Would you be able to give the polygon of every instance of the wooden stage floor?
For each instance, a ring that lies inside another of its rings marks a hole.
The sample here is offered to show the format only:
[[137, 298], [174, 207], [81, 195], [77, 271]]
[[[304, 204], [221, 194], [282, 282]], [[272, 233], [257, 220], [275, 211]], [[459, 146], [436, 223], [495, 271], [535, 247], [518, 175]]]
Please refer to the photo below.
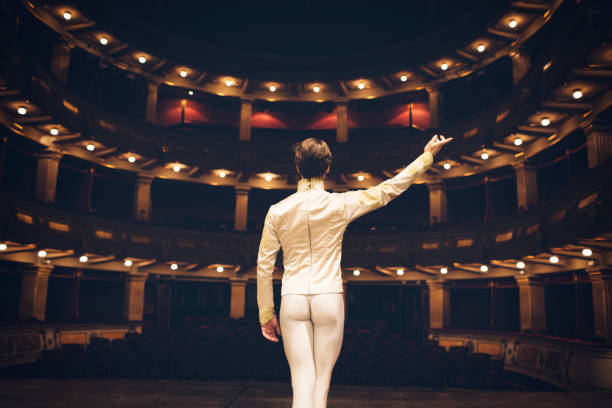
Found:
[[[116, 408], [165, 408], [220, 407], [243, 408], [291, 408], [291, 384], [270, 382], [146, 380], [118, 379], [114, 380], [64, 379], [59, 380], [41, 379], [4, 379], [0, 380], [0, 407], [56, 408], [63, 407], [78, 408], [82, 407], [93, 408], [111, 407]], [[491, 391], [470, 389], [448, 388], [441, 390], [412, 387], [395, 387], [332, 385], [328, 400], [328, 408], [347, 408], [351, 407], [386, 408], [404, 407], [417, 408], [517, 407], [522, 408], [597, 408], [612, 407], [612, 395], [587, 392], [537, 391], [519, 391], [509, 390]]]

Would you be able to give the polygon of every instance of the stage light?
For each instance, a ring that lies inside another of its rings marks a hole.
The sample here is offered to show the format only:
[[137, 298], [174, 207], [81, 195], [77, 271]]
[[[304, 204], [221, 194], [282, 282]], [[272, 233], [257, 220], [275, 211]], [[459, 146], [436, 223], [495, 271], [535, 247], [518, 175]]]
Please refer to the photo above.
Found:
[[559, 258], [557, 256], [553, 255], [552, 257], [551, 255], [549, 259], [550, 263], [554, 263], [555, 264], [559, 262]]
[[21, 107], [18, 107], [17, 112], [18, 114], [22, 115], [26, 115], [27, 113], [27, 108], [23, 106], [19, 106]]
[[364, 181], [365, 177], [362, 175], [358, 175], [357, 177], [358, 181]]
[[524, 269], [525, 267], [525, 263], [523, 261], [519, 261], [516, 263], [516, 267], [520, 269]]
[[134, 163], [136, 161], [136, 157], [132, 155], [130, 155], [129, 157], [128, 155], [128, 160], [130, 163]]
[[6, 251], [8, 247], [5, 243], [1, 243], [3, 244], [0, 244], [0, 251]]
[[189, 90], [188, 93], [188, 95], [193, 96], [194, 95], [194, 91], [193, 90]]
[[172, 168], [174, 172], [178, 173], [179, 171], [180, 173], [181, 167], [178, 165], [174, 165]]
[[60, 133], [59, 132], [58, 128], [54, 128], [56, 127], [50, 129], [50, 133], [52, 136], [56, 136]]
[[478, 44], [477, 49], [477, 50], [479, 53], [483, 53], [486, 49], [486, 46], [483, 44]]
[[480, 271], [483, 272], [487, 272], [488, 270], [488, 266], [486, 265], [481, 265], [480, 267]]
[[408, 78], [408, 76], [406, 75], [401, 75], [400, 79], [402, 82], [406, 82]]
[[549, 126], [551, 122], [549, 118], [547, 117], [543, 117], [541, 120], [541, 125], [545, 127]]
[[449, 67], [448, 63], [443, 63], [440, 65], [440, 69], [444, 71], [448, 69]]
[[353, 271], [354, 276], [359, 276], [360, 274], [360, 270], [356, 269]]
[[446, 267], [442, 267], [440, 270], [441, 275], [442, 274], [446, 274], [448, 273], [448, 269]]
[[511, 19], [510, 21], [509, 19], [508, 26], [513, 29], [517, 27], [518, 23], [515, 19]]
[[582, 255], [587, 257], [592, 255], [592, 250], [588, 248], [584, 248], [582, 251]]
[[129, 267], [131, 267], [133, 265], [133, 261], [129, 259], [125, 259], [124, 262], [124, 266]]
[[265, 177], [264, 177], [267, 182], [270, 182], [272, 179], [272, 175], [268, 174], [266, 174]]
[[71, 20], [72, 18], [72, 13], [69, 11], [65, 11], [63, 14], [64, 19], [67, 21]]
[[399, 270], [398, 268], [396, 272], [398, 276], [399, 274], [400, 276], [404, 274], [404, 270], [400, 268]]
[[518, 146], [522, 145], [523, 141], [520, 137], [516, 137], [518, 138], [515, 138], [513, 142], [514, 142], [514, 145]]
[[219, 266], [215, 269], [218, 270], [216, 271], [220, 273], [224, 271], [224, 267], [223, 266]]
[[573, 91], [572, 96], [575, 100], [581, 99], [583, 95], [582, 91], [579, 89], [577, 89]]
[[44, 250], [39, 250], [37, 255], [39, 256], [37, 257], [43, 258], [47, 256], [47, 252]]
[[87, 263], [88, 261], [88, 256], [84, 255], [82, 255], [81, 257], [80, 255], [79, 261], [82, 263]]
[[320, 92], [320, 88], [319, 86], [315, 86], [314, 85], [313, 90], [315, 93], [319, 93]]
[[229, 79], [225, 81], [225, 85], [228, 87], [230, 87], [235, 83], [231, 80]]
[[95, 149], [95, 145], [91, 143], [89, 143], [86, 145], [86, 149], [89, 151], [93, 152]]
[[363, 82], [359, 82], [361, 83], [358, 83], [358, 87], [361, 91], [362, 90], [365, 88], [365, 84]]
[[100, 37], [99, 42], [103, 45], [107, 45], [108, 43], [108, 38], [106, 37]]
[[482, 152], [480, 156], [482, 158], [480, 159], [487, 160], [489, 158], [489, 154], [485, 151], [483, 152]]
[[172, 271], [173, 270], [177, 270], [178, 269], [178, 265], [176, 263], [172, 263], [170, 267]]
[[144, 64], [147, 62], [147, 58], [144, 56], [139, 56], [138, 59], [139, 63]]
[[185, 70], [181, 70], [180, 72], [180, 76], [184, 78], [186, 78], [188, 76], [188, 72]]
[[269, 87], [269, 91], [271, 92], [275, 92], [277, 89], [278, 88], [274, 85], [270, 85]]
[[227, 175], [225, 171], [221, 171], [218, 173], [219, 177], [223, 178], [227, 176], [225, 175]]
[[447, 162], [443, 164], [443, 168], [446, 170], [448, 170], [452, 167], [451, 164], [452, 163]]

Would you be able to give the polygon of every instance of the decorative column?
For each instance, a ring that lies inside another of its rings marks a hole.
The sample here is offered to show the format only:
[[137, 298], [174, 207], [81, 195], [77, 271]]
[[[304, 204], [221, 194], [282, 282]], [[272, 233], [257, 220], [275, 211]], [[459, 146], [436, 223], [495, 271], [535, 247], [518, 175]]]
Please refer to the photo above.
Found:
[[593, 300], [594, 326], [595, 335], [605, 340], [606, 344], [612, 345], [612, 269], [607, 269], [601, 266], [595, 266], [591, 267], [587, 267], [586, 271], [590, 278], [592, 286]]
[[155, 177], [149, 175], [139, 174], [135, 184], [133, 212], [133, 218], [136, 220], [148, 222], [151, 220], [151, 184], [154, 178]]
[[612, 155], [612, 129], [597, 125], [586, 134], [586, 141], [588, 164], [589, 168], [594, 168], [607, 159]]
[[432, 88], [428, 88], [427, 90], [429, 98], [430, 125], [430, 127], [435, 129], [440, 127], [440, 120], [441, 102], [442, 96], [439, 90]]
[[152, 82], [148, 82], [147, 91], [148, 89], [147, 98], [147, 102], [146, 109], [145, 120], [150, 123], [155, 124], [157, 123], [157, 109], [158, 95], [159, 83]]
[[241, 279], [230, 279], [231, 288], [230, 309], [230, 318], [235, 319], [239, 319], [245, 317], [246, 293], [246, 288], [247, 280]]
[[450, 327], [450, 316], [451, 282], [444, 280], [426, 280], [429, 290], [429, 325], [430, 329], [441, 329]]
[[513, 81], [514, 85], [517, 85], [530, 68], [530, 57], [526, 49], [522, 48], [517, 50], [511, 55], [512, 61], [512, 67]]
[[36, 319], [42, 322], [45, 320], [47, 298], [48, 282], [49, 277], [54, 265], [31, 265], [23, 268], [22, 273], [22, 278], [21, 293], [19, 307], [19, 318], [24, 321], [31, 319]]
[[235, 210], [235, 215], [234, 230], [239, 231], [246, 231], [247, 227], [248, 196], [250, 190], [250, 186], [235, 186], [236, 197]]
[[52, 51], [50, 71], [62, 82], [67, 84], [70, 61], [71, 50], [73, 46], [64, 41], [61, 41], [53, 45]]
[[337, 130], [336, 141], [339, 143], [344, 143], [348, 142], [348, 106], [347, 102], [339, 102], [336, 104], [337, 126]]
[[517, 207], [519, 211], [523, 211], [538, 203], [537, 173], [537, 169], [533, 164], [522, 161], [521, 162], [512, 164], [516, 174], [517, 200]]
[[241, 99], [240, 125], [239, 132], [239, 140], [244, 141], [249, 141], [251, 138], [251, 122], [253, 106], [253, 99]]
[[442, 180], [438, 180], [427, 184], [429, 191], [430, 226], [432, 226], [436, 223], [443, 223], [447, 222], [447, 198], [445, 185]]
[[59, 152], [51, 150], [46, 150], [39, 154], [38, 158], [36, 178], [36, 185], [35, 192], [36, 196], [41, 202], [52, 203], [55, 201], [59, 164], [60, 160], [62, 156]]
[[545, 294], [545, 288], [543, 278], [536, 276], [522, 276], [518, 275], [514, 277], [519, 287], [520, 319], [521, 331], [540, 332], [546, 330], [546, 317]]
[[133, 273], [128, 273], [124, 275], [124, 294], [123, 315], [125, 320], [130, 321], [143, 321], [145, 286], [147, 274]]

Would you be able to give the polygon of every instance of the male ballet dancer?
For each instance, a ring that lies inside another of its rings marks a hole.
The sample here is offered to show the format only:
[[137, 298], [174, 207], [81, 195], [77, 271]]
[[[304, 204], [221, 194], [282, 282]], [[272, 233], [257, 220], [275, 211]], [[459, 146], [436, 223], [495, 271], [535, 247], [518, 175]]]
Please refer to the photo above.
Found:
[[[265, 218], [257, 261], [257, 298], [259, 309], [259, 317], [263, 335], [267, 339], [278, 343], [277, 333], [283, 336], [284, 349], [290, 368], [293, 393], [293, 408], [326, 408], [332, 371], [340, 352], [344, 329], [344, 305], [341, 269], [341, 250], [343, 234], [351, 221], [388, 203], [408, 188], [418, 176], [424, 173], [433, 163], [433, 158], [444, 145], [453, 139], [435, 135], [426, 145], [423, 153], [394, 177], [368, 189], [335, 193], [325, 192], [323, 178], [329, 172], [332, 155], [326, 142], [315, 138], [308, 138], [293, 146], [296, 168], [301, 178], [298, 182], [297, 192], [270, 207]], [[284, 270], [281, 289], [280, 326], [274, 310], [272, 276], [277, 254], [282, 246]]]

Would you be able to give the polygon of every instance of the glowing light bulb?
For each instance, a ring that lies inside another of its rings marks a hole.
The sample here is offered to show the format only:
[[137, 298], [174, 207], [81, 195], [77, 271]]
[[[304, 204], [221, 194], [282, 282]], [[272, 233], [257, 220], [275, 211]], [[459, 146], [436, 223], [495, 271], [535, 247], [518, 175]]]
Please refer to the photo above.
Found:
[[545, 127], [549, 126], [551, 122], [549, 118], [547, 117], [543, 117], [541, 120], [541, 125]]
[[178, 265], [176, 263], [172, 263], [170, 267], [172, 271], [173, 270], [177, 270], [178, 269]]
[[79, 261], [82, 263], [84, 263], [88, 262], [88, 257], [89, 256], [84, 255], [80, 256]]
[[398, 268], [396, 272], [398, 276], [399, 274], [400, 276], [404, 274], [404, 270], [400, 268], [399, 270]]
[[443, 164], [443, 168], [446, 170], [448, 170], [452, 167], [451, 164], [452, 163], [447, 162]]
[[265, 176], [265, 180], [269, 182], [270, 181], [272, 180], [272, 175], [268, 174], [266, 175]]
[[516, 263], [516, 267], [520, 269], [524, 269], [525, 267], [525, 263], [523, 261], [519, 261]]
[[72, 13], [69, 11], [65, 11], [63, 14], [63, 18], [67, 21], [71, 20], [72, 18]]
[[271, 92], [275, 92], [277, 89], [278, 88], [274, 85], [270, 85], [269, 87], [269, 91]]
[[591, 256], [592, 254], [592, 250], [588, 248], [584, 248], [582, 251], [582, 255], [585, 256]]
[[559, 262], [559, 258], [556, 256], [554, 255], [549, 258], [550, 263], [557, 263]]
[[138, 59], [139, 63], [144, 64], [147, 62], [147, 58], [144, 56], [139, 56]]
[[134, 163], [136, 161], [136, 157], [132, 155], [130, 155], [129, 157], [128, 155], [128, 160], [130, 163]]
[[320, 92], [320, 88], [319, 86], [315, 86], [314, 85], [313, 90], [315, 93], [319, 93]]
[[521, 275], [525, 273], [525, 271], [521, 269], [519, 272], [520, 275], [521, 273]]
[[216, 271], [220, 273], [224, 271], [224, 267], [223, 266], [219, 266], [215, 269], [218, 270]]
[[107, 45], [108, 43], [108, 38], [106, 37], [100, 37], [99, 42], [103, 45]]
[[488, 270], [488, 266], [486, 265], [481, 265], [480, 267], [480, 271], [483, 272], [487, 272]]
[[60, 133], [59, 132], [58, 128], [51, 128], [50, 130], [50, 134], [53, 136], [56, 136]]
[[354, 276], [359, 276], [360, 274], [360, 270], [356, 269], [353, 271]]
[[184, 78], [186, 78], [188, 76], [188, 72], [185, 70], [181, 70], [180, 72], [180, 76]]
[[448, 63], [442, 63], [440, 66], [441, 70], [445, 71], [445, 69], [446, 71], [449, 67]]
[[189, 90], [188, 93], [188, 95], [193, 96], [194, 95], [194, 91], [193, 90]]
[[86, 149], [89, 151], [93, 152], [95, 149], [95, 145], [91, 143], [90, 143], [86, 145]]
[[441, 275], [442, 274], [446, 274], [448, 273], [448, 269], [446, 267], [442, 267], [440, 270]]
[[3, 244], [0, 244], [0, 251], [6, 251], [8, 247], [5, 243], [1, 243]]
[[518, 138], [515, 138], [513, 142], [514, 142], [514, 145], [518, 146], [522, 145], [523, 141], [522, 139], [517, 137]]
[[22, 106], [20, 106], [19, 108], [18, 106], [17, 113], [21, 115], [22, 115], [22, 116], [27, 114], [27, 108]]
[[508, 26], [513, 29], [517, 27], [518, 23], [515, 19], [511, 19], [510, 21], [509, 19]]
[[225, 84], [227, 87], [231, 87], [234, 83], [231, 79], [227, 79], [225, 82]]
[[406, 82], [408, 78], [408, 76], [406, 75], [401, 75], [400, 79], [402, 82]]
[[225, 171], [220, 171], [219, 173], [219, 177], [223, 178], [227, 176], [225, 175], [227, 175]]
[[44, 250], [39, 250], [37, 255], [39, 256], [37, 257], [43, 258], [47, 256], [47, 252]]
[[361, 91], [362, 90], [365, 88], [365, 83], [361, 82], [359, 84], [358, 82], [358, 87]]
[[477, 49], [477, 50], [479, 53], [483, 53], [486, 49], [486, 46], [483, 44], [478, 44]]
[[583, 95], [582, 91], [579, 89], [577, 89], [573, 91], [572, 96], [575, 100], [581, 99]]
[[366, 178], [362, 175], [358, 175], [357, 177], [358, 181], [362, 181]]
[[179, 165], [174, 165], [172, 169], [173, 169], [173, 171], [177, 173], [180, 172], [181, 168]]
[[489, 154], [485, 151], [481, 153], [481, 159], [486, 160], [489, 158]]
[[129, 259], [125, 259], [124, 262], [124, 266], [129, 267], [131, 267], [133, 265], [133, 261]]

